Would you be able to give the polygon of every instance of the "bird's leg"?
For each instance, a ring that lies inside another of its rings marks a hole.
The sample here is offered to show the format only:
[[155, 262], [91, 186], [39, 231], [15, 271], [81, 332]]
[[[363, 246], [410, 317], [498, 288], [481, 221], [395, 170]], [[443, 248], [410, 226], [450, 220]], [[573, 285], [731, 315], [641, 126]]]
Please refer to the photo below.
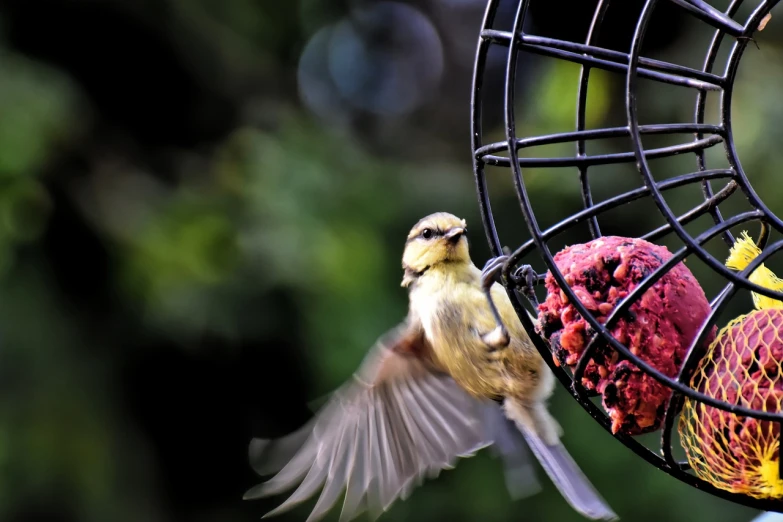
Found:
[[491, 289], [494, 283], [500, 281], [501, 270], [508, 258], [507, 254], [489, 260], [485, 265], [482, 271], [481, 280], [482, 289], [487, 299], [496, 323], [496, 328], [482, 336], [482, 340], [487, 344], [489, 353], [497, 352], [509, 345], [510, 339], [508, 332], [500, 316], [491, 294]]

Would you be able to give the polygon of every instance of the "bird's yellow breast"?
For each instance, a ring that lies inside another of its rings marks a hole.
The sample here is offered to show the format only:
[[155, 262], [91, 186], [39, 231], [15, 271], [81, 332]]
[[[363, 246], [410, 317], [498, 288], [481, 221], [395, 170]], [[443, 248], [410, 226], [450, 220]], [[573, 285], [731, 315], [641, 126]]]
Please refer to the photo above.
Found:
[[419, 319], [439, 365], [464, 389], [475, 396], [486, 398], [499, 398], [509, 396], [524, 398], [538, 396], [541, 389], [538, 385], [543, 372], [548, 371], [539, 355], [528, 338], [503, 288], [496, 284], [492, 290], [493, 298], [511, 336], [511, 343], [499, 354], [490, 354], [490, 349], [481, 337], [495, 328], [495, 322], [488, 303], [479, 283], [480, 272], [474, 266], [468, 274], [442, 273], [434, 272], [422, 278], [411, 292], [411, 310]]

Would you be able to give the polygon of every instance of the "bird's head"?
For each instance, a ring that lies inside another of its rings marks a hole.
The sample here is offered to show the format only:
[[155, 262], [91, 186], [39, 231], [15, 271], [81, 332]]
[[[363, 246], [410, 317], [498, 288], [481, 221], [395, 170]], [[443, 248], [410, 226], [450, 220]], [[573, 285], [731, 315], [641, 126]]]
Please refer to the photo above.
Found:
[[405, 275], [401, 286], [407, 286], [419, 276], [431, 269], [445, 263], [456, 264], [470, 264], [470, 259], [468, 241], [466, 236], [467, 226], [465, 221], [449, 213], [439, 212], [425, 217], [414, 225], [407, 237], [402, 263]]

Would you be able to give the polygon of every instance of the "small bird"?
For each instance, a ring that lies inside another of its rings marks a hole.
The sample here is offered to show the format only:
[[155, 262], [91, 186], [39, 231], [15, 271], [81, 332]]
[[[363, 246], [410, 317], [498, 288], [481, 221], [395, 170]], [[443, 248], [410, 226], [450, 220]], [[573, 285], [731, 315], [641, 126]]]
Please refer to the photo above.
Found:
[[460, 457], [468, 457], [489, 446], [503, 458], [507, 485], [515, 498], [538, 488], [528, 456], [528, 446], [561, 493], [577, 512], [593, 520], [614, 520], [618, 518], [580, 470], [560, 442], [561, 428], [548, 411], [546, 402], [554, 390], [554, 376], [527, 335], [503, 287], [495, 280], [505, 256], [489, 261], [482, 272], [470, 260], [466, 221], [441, 211], [419, 220], [407, 236], [402, 263], [404, 274], [402, 284], [409, 292], [409, 312], [405, 320], [380, 337], [351, 380], [334, 392], [308, 423], [292, 434], [273, 440], [253, 439], [249, 454], [255, 471], [262, 475], [277, 473], [272, 479], [249, 490], [244, 499], [255, 499], [284, 492], [299, 483], [297, 490], [280, 506], [264, 516], [278, 514], [311, 497], [321, 487], [321, 494], [307, 521], [322, 519], [345, 490], [340, 521], [349, 521], [365, 511], [375, 520], [398, 499], [404, 499], [427, 478], [435, 478], [441, 470], [453, 468]]

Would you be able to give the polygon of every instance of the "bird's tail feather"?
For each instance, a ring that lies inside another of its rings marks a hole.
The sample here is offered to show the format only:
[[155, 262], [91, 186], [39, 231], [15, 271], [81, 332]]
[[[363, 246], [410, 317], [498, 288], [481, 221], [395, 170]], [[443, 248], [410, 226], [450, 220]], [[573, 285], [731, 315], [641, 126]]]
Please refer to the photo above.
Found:
[[617, 516], [584, 475], [562, 444], [547, 444], [529, 429], [522, 429], [523, 434], [531, 449], [552, 481], [572, 507], [584, 516], [594, 520], [618, 520]]
[[618, 520], [617, 516], [607, 504], [573, 460], [565, 448], [559, 441], [561, 429], [542, 403], [529, 407], [515, 400], [506, 398], [503, 408], [507, 417], [514, 421], [530, 449], [554, 484], [573, 508], [585, 517], [595, 520]]

